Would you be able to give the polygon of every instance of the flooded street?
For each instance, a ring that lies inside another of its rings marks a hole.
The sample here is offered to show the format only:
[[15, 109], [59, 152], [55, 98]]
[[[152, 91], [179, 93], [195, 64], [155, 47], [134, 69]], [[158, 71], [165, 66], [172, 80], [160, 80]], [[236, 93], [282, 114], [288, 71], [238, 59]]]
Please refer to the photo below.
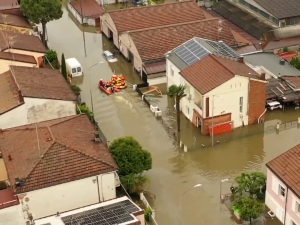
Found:
[[[156, 210], [156, 221], [161, 225], [181, 224], [192, 225], [228, 225], [235, 224], [227, 207], [220, 204], [219, 198], [221, 178], [229, 178], [231, 182], [223, 183], [222, 192], [228, 192], [234, 177], [243, 171], [261, 170], [265, 172], [265, 163], [292, 147], [300, 142], [300, 128], [292, 124], [287, 126], [278, 133], [273, 129], [277, 122], [284, 123], [296, 120], [300, 116], [300, 112], [290, 109], [285, 112], [277, 111], [267, 114], [266, 123], [239, 129], [231, 134], [215, 137], [216, 144], [213, 148], [209, 146], [211, 142], [210, 137], [201, 137], [199, 131], [186, 119], [182, 117], [182, 127], [181, 138], [188, 147], [188, 152], [184, 153], [170, 137], [160, 121], [156, 120], [139, 96], [130, 87], [126, 90], [111, 96], [107, 96], [100, 92], [97, 86], [100, 78], [109, 79], [113, 73], [126, 75], [128, 82], [132, 84], [141, 82], [137, 75], [133, 72], [132, 66], [119, 54], [117, 63], [106, 63], [100, 54], [105, 50], [113, 50], [112, 43], [100, 34], [97, 34], [95, 28], [85, 28], [85, 45], [83, 39], [83, 34], [79, 27], [64, 8], [64, 15], [60, 20], [47, 23], [49, 46], [58, 52], [59, 58], [63, 52], [66, 58], [74, 57], [83, 65], [84, 75], [82, 80], [76, 81], [82, 90], [81, 96], [83, 101], [91, 108], [90, 89], [92, 95], [95, 118], [106, 137], [111, 141], [116, 138], [124, 136], [132, 136], [138, 140], [144, 148], [151, 152], [153, 160], [153, 169], [147, 173], [150, 179], [148, 191], [155, 195], [154, 206]], [[172, 110], [172, 103], [164, 96], [159, 104], [160, 108], [168, 104]], [[179, 202], [181, 194], [191, 188], [182, 199], [182, 211], [179, 210]], [[202, 187], [191, 189], [194, 185], [201, 183]], [[89, 72], [90, 67], [99, 62], [105, 62], [92, 67]], [[86, 57], [85, 55], [84, 46], [86, 46]]]

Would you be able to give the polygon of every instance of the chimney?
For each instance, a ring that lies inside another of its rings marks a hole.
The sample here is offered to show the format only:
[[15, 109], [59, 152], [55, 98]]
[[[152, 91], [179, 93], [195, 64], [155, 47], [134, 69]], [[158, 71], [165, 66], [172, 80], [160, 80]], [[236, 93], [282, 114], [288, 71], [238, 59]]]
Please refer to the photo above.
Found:
[[15, 185], [16, 187], [20, 187], [20, 180], [17, 176], [17, 178], [15, 178]]
[[11, 155], [8, 155], [9, 162], [10, 161], [12, 161], [12, 159]]
[[22, 95], [21, 90], [18, 90], [18, 94], [19, 100], [20, 103], [24, 103], [24, 99]]
[[94, 134], [94, 141], [96, 142], [100, 142], [100, 139], [99, 134], [100, 133], [96, 132]]
[[262, 73], [260, 77], [261, 80], [266, 80], [266, 74], [264, 73]]
[[280, 59], [280, 63], [279, 61], [280, 65], [285, 65], [285, 60], [284, 59]]
[[239, 59], [238, 57], [238, 61], [242, 63], [244, 63], [244, 57], [240, 57]]

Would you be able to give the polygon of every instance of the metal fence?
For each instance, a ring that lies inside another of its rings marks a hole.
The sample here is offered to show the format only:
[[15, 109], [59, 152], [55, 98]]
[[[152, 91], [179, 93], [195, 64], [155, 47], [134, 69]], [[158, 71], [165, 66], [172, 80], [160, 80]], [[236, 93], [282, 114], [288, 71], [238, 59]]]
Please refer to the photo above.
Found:
[[141, 192], [140, 195], [140, 199], [143, 203], [145, 207], [151, 209], [151, 213], [152, 212], [150, 219], [151, 218], [150, 220], [152, 224], [157, 225], [158, 225], [158, 224], [155, 219], [155, 210], [151, 207], [146, 198], [144, 194]]

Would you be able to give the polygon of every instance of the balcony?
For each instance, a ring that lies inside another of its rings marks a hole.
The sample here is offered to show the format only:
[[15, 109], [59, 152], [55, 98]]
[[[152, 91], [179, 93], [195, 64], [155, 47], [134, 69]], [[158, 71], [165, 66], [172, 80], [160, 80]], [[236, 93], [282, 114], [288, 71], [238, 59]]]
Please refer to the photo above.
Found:
[[195, 107], [196, 105], [195, 110], [196, 110], [198, 114], [202, 116], [202, 106], [200, 101], [196, 102], [197, 101], [194, 101]]

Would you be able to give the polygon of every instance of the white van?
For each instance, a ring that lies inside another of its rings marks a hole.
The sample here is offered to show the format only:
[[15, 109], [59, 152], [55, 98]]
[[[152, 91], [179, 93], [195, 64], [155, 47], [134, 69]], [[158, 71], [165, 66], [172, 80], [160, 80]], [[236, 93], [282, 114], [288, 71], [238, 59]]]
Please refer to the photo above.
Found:
[[67, 73], [73, 77], [75, 77], [82, 76], [83, 74], [82, 66], [81, 65], [76, 58], [70, 58], [65, 60], [66, 64]]

